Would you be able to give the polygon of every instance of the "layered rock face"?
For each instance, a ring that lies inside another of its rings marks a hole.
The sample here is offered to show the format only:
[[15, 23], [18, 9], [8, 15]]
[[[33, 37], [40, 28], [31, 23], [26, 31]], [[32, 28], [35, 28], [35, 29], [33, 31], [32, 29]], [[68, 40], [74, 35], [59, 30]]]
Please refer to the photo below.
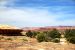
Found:
[[21, 33], [22, 30], [17, 27], [6, 25], [0, 25], [0, 35], [13, 36], [21, 35], [20, 31]]
[[14, 26], [4, 25], [0, 24], [0, 29], [19, 29], [19, 28]]

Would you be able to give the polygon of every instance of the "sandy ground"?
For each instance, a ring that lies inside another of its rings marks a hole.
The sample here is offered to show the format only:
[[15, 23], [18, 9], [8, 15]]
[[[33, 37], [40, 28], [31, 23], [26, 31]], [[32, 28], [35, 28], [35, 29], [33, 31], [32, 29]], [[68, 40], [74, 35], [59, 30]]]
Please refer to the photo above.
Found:
[[[0, 40], [0, 50], [75, 50], [75, 44], [65, 44], [63, 45], [59, 43], [45, 42], [38, 43], [36, 39], [32, 38], [20, 37], [15, 37], [15, 40]], [[28, 41], [24, 41], [20, 40], [21, 38], [25, 38], [29, 40]], [[6, 38], [7, 38], [7, 37], [6, 36]], [[12, 38], [13, 38], [13, 37], [12, 36]], [[18, 38], [19, 38], [20, 39], [18, 39]]]

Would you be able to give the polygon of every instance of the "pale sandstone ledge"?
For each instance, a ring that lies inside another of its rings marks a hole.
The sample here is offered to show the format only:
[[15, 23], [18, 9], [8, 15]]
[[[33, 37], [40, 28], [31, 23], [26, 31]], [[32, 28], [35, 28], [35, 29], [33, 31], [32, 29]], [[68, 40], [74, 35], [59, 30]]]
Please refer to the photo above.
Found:
[[0, 29], [21, 29], [15, 26], [4, 25], [0, 24]]

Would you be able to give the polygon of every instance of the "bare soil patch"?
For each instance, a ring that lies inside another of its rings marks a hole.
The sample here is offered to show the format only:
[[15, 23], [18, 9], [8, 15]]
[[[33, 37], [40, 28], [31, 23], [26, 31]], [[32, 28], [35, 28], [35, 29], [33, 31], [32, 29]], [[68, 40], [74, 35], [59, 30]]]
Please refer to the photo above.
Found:
[[[10, 37], [4, 36], [4, 39], [1, 39], [0, 42], [0, 50], [75, 50], [75, 44], [66, 44], [62, 45], [59, 43], [45, 42], [40, 42], [42, 43], [36, 42], [38, 41], [34, 38], [31, 38], [23, 36], [15, 36], [17, 37], [13, 36], [8, 36]], [[8, 39], [8, 40], [5, 39], [10, 38], [13, 40]], [[27, 39], [27, 41], [24, 41], [24, 39]]]

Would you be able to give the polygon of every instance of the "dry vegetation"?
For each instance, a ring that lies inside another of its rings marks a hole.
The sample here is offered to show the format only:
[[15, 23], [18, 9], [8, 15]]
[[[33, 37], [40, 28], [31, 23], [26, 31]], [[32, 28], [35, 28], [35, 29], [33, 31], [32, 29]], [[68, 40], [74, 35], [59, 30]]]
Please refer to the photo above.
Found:
[[[36, 35], [36, 33], [38, 33], [38, 32], [31, 32], [29, 31], [29, 33], [28, 36], [30, 35], [32, 35], [32, 36], [29, 37], [26, 37], [26, 36], [3, 36], [4, 34], [8, 35], [6, 33], [8, 33], [8, 34], [11, 33], [11, 35], [12, 35], [12, 33], [14, 33], [13, 35], [16, 33], [16, 31], [10, 31], [9, 29], [1, 29], [1, 31], [0, 31], [2, 33], [2, 35], [0, 35], [0, 50], [75, 50], [75, 44], [71, 44], [70, 42], [69, 44], [60, 44], [60, 43], [53, 43], [53, 42], [39, 42], [36, 40], [36, 38], [33, 38], [33, 37], [36, 37], [35, 35]], [[5, 27], [5, 28], [10, 28], [10, 27], [7, 26], [7, 27], [4, 26], [1, 27], [0, 28], [4, 28]], [[26, 32], [23, 32], [24, 35], [26, 35]], [[7, 30], [9, 30], [7, 31]], [[20, 31], [18, 30], [18, 31]], [[12, 29], [12, 28], [11, 28]], [[22, 30], [21, 30], [22, 31]], [[53, 31], [54, 32], [54, 31]], [[18, 32], [19, 33], [19, 32]], [[41, 32], [42, 33], [42, 32]], [[34, 36], [33, 35], [34, 35]], [[54, 37], [54, 36], [53, 37]]]
[[63, 45], [59, 43], [45, 42], [38, 43], [36, 39], [35, 38], [31, 38], [23, 36], [0, 36], [0, 50], [75, 50], [75, 44], [65, 44]]

